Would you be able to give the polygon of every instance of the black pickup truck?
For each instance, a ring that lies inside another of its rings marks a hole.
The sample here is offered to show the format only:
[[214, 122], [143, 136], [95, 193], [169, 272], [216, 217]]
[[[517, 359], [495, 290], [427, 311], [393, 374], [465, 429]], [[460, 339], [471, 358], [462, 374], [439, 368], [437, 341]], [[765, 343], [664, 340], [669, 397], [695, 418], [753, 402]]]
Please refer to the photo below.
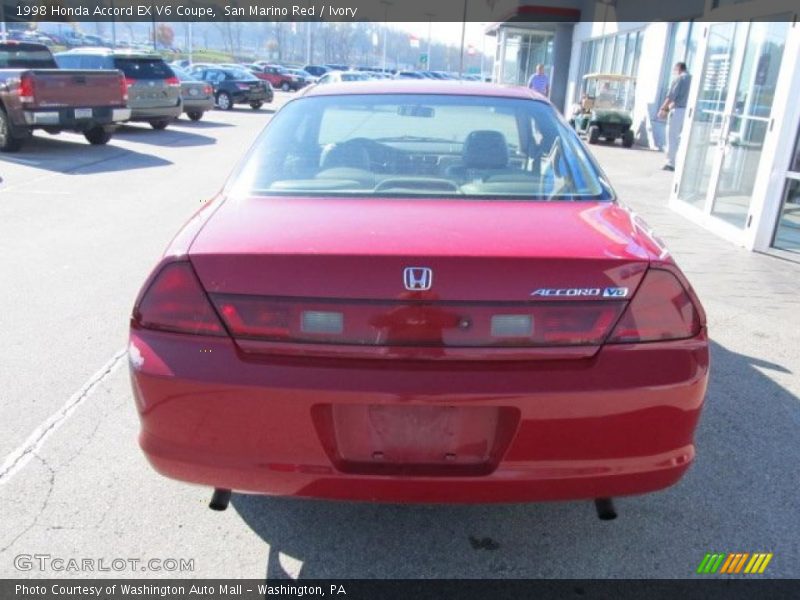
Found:
[[0, 42], [0, 151], [9, 152], [18, 150], [34, 129], [43, 129], [50, 133], [70, 130], [82, 133], [91, 144], [104, 144], [109, 141], [117, 124], [130, 118], [130, 110], [127, 106], [127, 87], [123, 74], [115, 70], [75, 70], [59, 69], [48, 48], [41, 44], [22, 42]]

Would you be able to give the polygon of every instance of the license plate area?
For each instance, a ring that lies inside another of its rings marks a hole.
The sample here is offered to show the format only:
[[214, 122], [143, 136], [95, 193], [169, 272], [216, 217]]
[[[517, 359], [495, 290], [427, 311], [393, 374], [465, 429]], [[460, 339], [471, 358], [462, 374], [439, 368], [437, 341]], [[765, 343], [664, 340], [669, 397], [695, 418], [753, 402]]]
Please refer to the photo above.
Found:
[[314, 406], [314, 419], [317, 430], [329, 456], [338, 470], [349, 473], [384, 475], [484, 475], [494, 471], [515, 433], [519, 420], [519, 413], [515, 408], [489, 406], [469, 407], [438, 405], [361, 404], [339, 404]]
[[78, 108], [74, 109], [74, 119], [91, 119], [93, 116], [93, 110], [90, 108]]

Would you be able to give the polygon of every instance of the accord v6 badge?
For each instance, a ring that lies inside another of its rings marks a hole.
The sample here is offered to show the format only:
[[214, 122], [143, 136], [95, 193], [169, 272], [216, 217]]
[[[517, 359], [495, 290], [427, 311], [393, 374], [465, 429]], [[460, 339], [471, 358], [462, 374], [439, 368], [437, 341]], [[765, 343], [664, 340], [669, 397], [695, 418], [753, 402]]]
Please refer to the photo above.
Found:
[[606, 288], [540, 288], [531, 293], [531, 296], [558, 297], [587, 297], [622, 298], [627, 297], [628, 293], [628, 288], [624, 287], [608, 287]]

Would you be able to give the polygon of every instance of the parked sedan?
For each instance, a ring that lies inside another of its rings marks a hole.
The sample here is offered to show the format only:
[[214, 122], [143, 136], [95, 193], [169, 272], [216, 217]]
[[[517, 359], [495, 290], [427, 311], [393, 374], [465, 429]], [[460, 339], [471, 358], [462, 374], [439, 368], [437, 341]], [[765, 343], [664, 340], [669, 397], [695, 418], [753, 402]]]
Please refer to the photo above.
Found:
[[181, 82], [181, 95], [183, 102], [183, 110], [192, 121], [196, 121], [200, 120], [205, 112], [214, 108], [215, 104], [215, 97], [213, 87], [210, 83], [202, 81], [180, 69], [176, 67], [171, 68]]
[[327, 84], [347, 82], [367, 81], [373, 78], [368, 73], [356, 71], [342, 71], [332, 70], [320, 77], [317, 83], [322, 85]]
[[222, 192], [184, 227], [144, 285], [132, 311], [129, 352], [134, 396], [141, 422], [140, 445], [153, 467], [166, 476], [215, 488], [214, 507], [225, 508], [231, 490], [268, 494], [391, 502], [521, 502], [596, 498], [600, 516], [610, 516], [610, 497], [650, 492], [676, 484], [695, 459], [694, 435], [706, 392], [709, 358], [705, 315], [696, 295], [667, 250], [640, 219], [621, 204], [588, 150], [549, 102], [525, 88], [426, 81], [369, 81], [315, 86], [289, 102], [275, 115]]
[[235, 104], [248, 104], [255, 110], [260, 109], [264, 103], [273, 102], [273, 91], [269, 82], [260, 80], [244, 68], [239, 68], [210, 68], [193, 73], [196, 77], [212, 85], [217, 106], [223, 110], [231, 110]]

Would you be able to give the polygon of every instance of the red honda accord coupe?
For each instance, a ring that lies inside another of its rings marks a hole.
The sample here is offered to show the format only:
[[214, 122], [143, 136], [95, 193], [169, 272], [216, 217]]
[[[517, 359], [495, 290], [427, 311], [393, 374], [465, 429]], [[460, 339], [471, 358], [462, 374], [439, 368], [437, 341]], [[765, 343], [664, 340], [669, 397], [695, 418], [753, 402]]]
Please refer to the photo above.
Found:
[[650, 492], [675, 484], [695, 458], [694, 434], [706, 390], [709, 362], [705, 314], [691, 287], [662, 244], [638, 217], [618, 203], [607, 179], [579, 139], [548, 102], [529, 90], [487, 84], [400, 80], [321, 86], [290, 101], [276, 114], [221, 193], [183, 227], [143, 287], [132, 313], [129, 349], [133, 388], [141, 423], [140, 444], [155, 470], [169, 477], [216, 488], [211, 507], [225, 508], [231, 491], [388, 502], [479, 502], [596, 499], [602, 516], [613, 516], [610, 497]]

